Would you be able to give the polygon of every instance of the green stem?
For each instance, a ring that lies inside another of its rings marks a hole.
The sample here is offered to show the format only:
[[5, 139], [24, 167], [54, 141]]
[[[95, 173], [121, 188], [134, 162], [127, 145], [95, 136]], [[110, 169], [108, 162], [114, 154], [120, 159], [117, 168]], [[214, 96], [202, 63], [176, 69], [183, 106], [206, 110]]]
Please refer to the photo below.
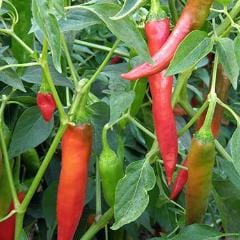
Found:
[[113, 209], [111, 208], [101, 216], [97, 222], [92, 225], [91, 226], [87, 231], [80, 239], [81, 240], [89, 240], [93, 238], [98, 231], [105, 227], [112, 218], [113, 216]]
[[156, 139], [156, 138], [155, 134], [154, 134], [143, 126], [132, 117], [129, 115], [128, 114], [128, 119], [132, 122], [140, 129], [148, 135], [154, 139]]
[[215, 145], [217, 150], [222, 156], [222, 157], [231, 162], [233, 162], [233, 159], [232, 158], [226, 151], [222, 146], [217, 140], [213, 141], [215, 142]]
[[11, 167], [6, 144], [4, 137], [3, 126], [3, 118], [4, 110], [6, 106], [8, 100], [10, 96], [6, 97], [3, 96], [4, 99], [1, 105], [0, 112], [0, 138], [1, 148], [4, 159], [4, 163], [7, 174], [8, 181], [10, 186], [10, 189], [12, 196], [15, 208], [17, 209], [19, 205], [19, 203], [15, 187], [14, 183], [13, 178]]
[[102, 212], [101, 195], [101, 184], [99, 170], [99, 158], [97, 158], [96, 163], [96, 219], [98, 219], [100, 215], [101, 217]]
[[189, 103], [190, 102], [184, 101], [179, 101], [179, 103], [191, 118], [192, 117], [195, 115], [195, 112], [192, 107]]
[[[42, 163], [25, 197], [21, 205], [20, 205], [16, 220], [16, 229], [22, 229], [22, 217], [18, 217], [18, 214], [22, 214], [24, 215], [29, 204], [34, 194], [37, 189], [46, 170], [55, 152], [63, 134], [67, 126], [68, 125], [61, 125], [58, 130], [54, 139]], [[21, 239], [20, 238], [18, 234], [22, 231], [18, 230], [17, 232], [16, 230], [15, 240]]]
[[22, 230], [24, 217], [25, 212], [17, 212], [16, 216], [16, 220], [15, 235], [15, 240], [16, 240], [20, 239], [20, 235]]
[[106, 57], [102, 63], [94, 74], [88, 82], [79, 90], [79, 94], [77, 95], [75, 100], [74, 103], [73, 103], [69, 113], [71, 118], [70, 118], [71, 120], [75, 118], [78, 109], [79, 103], [83, 97], [84, 93], [88, 92], [90, 87], [94, 81], [95, 81], [98, 76], [102, 71], [104, 68], [108, 63], [111, 57], [114, 52], [114, 51], [118, 45], [120, 41], [120, 40], [117, 39], [110, 51], [107, 55]]
[[48, 50], [48, 44], [46, 40], [47, 39], [44, 39], [43, 44], [42, 56], [40, 61], [44, 75], [45, 75], [47, 82], [51, 90], [55, 101], [58, 109], [61, 121], [64, 122], [66, 121], [66, 115], [60, 99], [59, 97], [56, 89], [51, 75], [50, 72], [48, 64], [48, 54], [47, 56]]
[[35, 52], [25, 43], [11, 30], [9, 29], [0, 29], [0, 32], [11, 35], [25, 50], [29, 52], [32, 57], [34, 57]]
[[[230, 19], [227, 16], [226, 19], [221, 23], [216, 30], [217, 35], [219, 36], [223, 34], [224, 34], [225, 30], [228, 29], [228, 28], [231, 23]], [[230, 15], [233, 20], [239, 13], [240, 11], [240, 1], [237, 1], [237, 2], [232, 9], [229, 15]]]
[[64, 35], [65, 34], [61, 33], [61, 40], [64, 52], [69, 66], [73, 80], [73, 81], [75, 85], [76, 86], [77, 86], [78, 80], [78, 75], [71, 59], [71, 58], [67, 45], [65, 40]]
[[[110, 47], [103, 46], [98, 44], [90, 43], [85, 41], [79, 40], [77, 40], [73, 41], [77, 44], [84, 46], [93, 48], [101, 50], [108, 52], [112, 50], [111, 49]], [[114, 50], [114, 52], [112, 53], [114, 53], [121, 56], [129, 58], [130, 57], [128, 53], [118, 50]]]
[[172, 107], [174, 108], [175, 106], [178, 102], [183, 88], [186, 86], [187, 82], [191, 75], [193, 71], [193, 69], [189, 69], [191, 70], [186, 70], [185, 72], [181, 73], [181, 74], [178, 78], [177, 83], [174, 89], [174, 91], [172, 97]]
[[175, 25], [178, 19], [178, 15], [176, 7], [176, 1], [174, 0], [168, 0], [169, 5], [169, 9], [171, 14], [174, 25]]
[[37, 62], [30, 62], [32, 63], [17, 64], [11, 64], [0, 67], [0, 71], [2, 71], [6, 69], [11, 68], [18, 67], [16, 68], [25, 67], [36, 66], [41, 65]]
[[207, 107], [209, 103], [206, 101], [200, 108], [189, 122], [178, 132], [178, 135], [179, 137], [183, 135], [194, 123], [198, 120], [201, 115], [205, 110]]
[[200, 131], [210, 131], [211, 133], [211, 127], [212, 121], [214, 114], [215, 109], [217, 100], [216, 91], [215, 92], [216, 84], [217, 73], [218, 65], [218, 55], [216, 52], [215, 57], [213, 69], [212, 79], [211, 83], [211, 87], [209, 95], [209, 99], [210, 101], [208, 110], [202, 127], [201, 127]]
[[148, 18], [148, 21], [154, 21], [158, 20], [165, 19], [167, 16], [165, 12], [162, 8], [160, 2], [160, 0], [151, 0], [151, 6]]

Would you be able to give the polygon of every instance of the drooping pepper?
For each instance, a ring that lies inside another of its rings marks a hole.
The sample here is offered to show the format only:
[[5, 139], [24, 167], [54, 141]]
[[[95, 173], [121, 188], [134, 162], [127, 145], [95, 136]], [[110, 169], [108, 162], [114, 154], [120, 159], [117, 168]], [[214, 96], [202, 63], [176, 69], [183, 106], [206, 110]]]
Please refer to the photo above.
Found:
[[167, 68], [179, 45], [183, 40], [191, 31], [195, 29], [199, 29], [203, 24], [205, 20], [208, 15], [210, 7], [214, 0], [188, 0], [188, 1], [173, 31], [165, 43], [160, 50], [155, 53], [153, 57], [154, 64], [145, 63], [136, 67], [129, 72], [121, 75], [124, 79], [133, 80], [154, 74]]
[[[15, 228], [16, 219], [16, 215], [14, 215], [2, 222], [0, 222], [0, 239], [3, 240], [14, 240]], [[18, 195], [18, 199], [20, 203], [23, 201], [25, 194], [24, 192], [20, 192], [16, 195]], [[14, 205], [12, 201], [11, 203], [8, 212], [14, 210]]]
[[[148, 77], [149, 84], [152, 97], [152, 109], [154, 125], [161, 153], [163, 160], [166, 173], [167, 179], [168, 184], [170, 185], [172, 177], [177, 161], [178, 149], [178, 145], [176, 125], [174, 114], [171, 105], [172, 88], [173, 80], [173, 76], [165, 77], [165, 71], [160, 72], [162, 73], [157, 73]], [[162, 46], [167, 39], [170, 33], [170, 24], [168, 19], [163, 11], [160, 11], [161, 9], [159, 1], [153, 0], [150, 11], [150, 20], [146, 23], [145, 28], [146, 35], [148, 43], [149, 50], [151, 55], [155, 54]]]
[[214, 165], [215, 159], [215, 148], [214, 139], [211, 130], [207, 131], [202, 128], [196, 133], [192, 141], [189, 152], [187, 157], [188, 161], [188, 176], [186, 194], [186, 224], [200, 223], [206, 210], [208, 203], [208, 199], [212, 184], [212, 173]]
[[[216, 93], [219, 99], [226, 103], [228, 96], [230, 85], [231, 85], [229, 80], [223, 70], [222, 65], [219, 64], [218, 67], [217, 72]], [[181, 169], [178, 174], [175, 181], [174, 185], [172, 189], [170, 199], [175, 199], [179, 193], [180, 193], [187, 181], [187, 171], [182, 169]], [[217, 105], [215, 109], [212, 121], [211, 126], [212, 133], [215, 139], [217, 136], [219, 131], [224, 110], [222, 106], [218, 105]], [[204, 122], [206, 115], [206, 110], [201, 116], [198, 121], [197, 124], [197, 129], [199, 130], [202, 126]], [[187, 166], [187, 161], [186, 160], [183, 164]]]
[[61, 145], [62, 151], [62, 157], [61, 170], [58, 189], [57, 196], [57, 213], [58, 233], [57, 240], [72, 240], [73, 238], [79, 222], [83, 211], [85, 198], [86, 194], [87, 185], [88, 169], [88, 164], [90, 159], [92, 146], [92, 127], [87, 124], [82, 124], [74, 126], [69, 125], [66, 130], [63, 136]]
[[118, 181], [122, 178], [124, 174], [123, 169], [123, 163], [118, 157], [116, 154], [110, 147], [107, 140], [107, 133], [105, 129], [103, 129], [102, 139], [103, 147], [99, 160], [99, 170], [102, 186], [103, 193], [105, 200], [109, 206], [113, 206], [114, 205], [115, 197], [115, 191]]
[[42, 116], [46, 122], [49, 122], [52, 118], [54, 111], [56, 107], [56, 104], [54, 99], [51, 93], [49, 92], [41, 92], [41, 91], [37, 93], [37, 105], [39, 109], [40, 113], [41, 111]]

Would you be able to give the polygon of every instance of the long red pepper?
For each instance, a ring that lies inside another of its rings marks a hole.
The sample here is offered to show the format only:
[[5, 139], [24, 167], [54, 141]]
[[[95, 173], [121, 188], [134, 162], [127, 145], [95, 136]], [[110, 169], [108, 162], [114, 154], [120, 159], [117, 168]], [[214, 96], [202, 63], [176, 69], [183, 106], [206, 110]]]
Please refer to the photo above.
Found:
[[[161, 71], [163, 72], [152, 75], [148, 77], [149, 84], [152, 97], [152, 110], [155, 129], [161, 153], [164, 163], [167, 179], [168, 184], [170, 185], [173, 173], [177, 162], [178, 146], [177, 134], [175, 118], [173, 112], [171, 105], [172, 88], [173, 80], [172, 76], [168, 77], [164, 77], [165, 71]], [[159, 9], [156, 2], [152, 1], [152, 7], [150, 11], [151, 20], [145, 24], [145, 30], [148, 43], [149, 50], [151, 55], [155, 54], [162, 46], [166, 41], [170, 33], [170, 24], [168, 19], [165, 15], [164, 18], [160, 20], [155, 18], [159, 16], [156, 13], [154, 18], [151, 14], [154, 15], [152, 12], [157, 11], [153, 8], [157, 7]]]
[[129, 72], [121, 75], [124, 79], [133, 80], [154, 74], [167, 68], [176, 50], [179, 45], [183, 40], [191, 31], [195, 29], [199, 29], [203, 24], [205, 20], [208, 15], [210, 7], [213, 1], [214, 0], [188, 0], [186, 5], [176, 26], [166, 42], [161, 49], [156, 52], [153, 57], [154, 64], [145, 63], [136, 67]]
[[[0, 239], [3, 240], [14, 240], [15, 230], [16, 216], [14, 215], [2, 222], [0, 222]], [[22, 202], [25, 195], [23, 192], [19, 192], [21, 193], [18, 193], [18, 198], [19, 202]], [[9, 210], [9, 212], [13, 210], [14, 209], [14, 205], [12, 201]]]
[[62, 141], [62, 165], [58, 189], [57, 198], [57, 206], [58, 240], [72, 240], [73, 238], [82, 214], [83, 210], [87, 186], [88, 164], [90, 159], [92, 143], [92, 130], [91, 126], [86, 124], [71, 126], [69, 125], [63, 136]]

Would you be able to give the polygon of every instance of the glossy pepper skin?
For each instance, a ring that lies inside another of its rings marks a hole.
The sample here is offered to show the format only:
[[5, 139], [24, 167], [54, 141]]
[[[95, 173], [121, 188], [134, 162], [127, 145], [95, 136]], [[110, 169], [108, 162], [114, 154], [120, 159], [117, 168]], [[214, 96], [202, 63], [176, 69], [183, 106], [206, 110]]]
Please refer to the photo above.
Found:
[[57, 195], [57, 213], [58, 233], [57, 240], [72, 240], [73, 238], [79, 222], [83, 211], [86, 192], [87, 187], [88, 167], [89, 162], [91, 154], [92, 144], [92, 127], [87, 124], [81, 124], [83, 125], [68, 126], [63, 136], [62, 141], [61, 147], [62, 151], [62, 157], [61, 170]]
[[[152, 99], [152, 110], [154, 125], [161, 153], [163, 160], [166, 173], [167, 179], [168, 184], [170, 185], [172, 177], [177, 161], [178, 149], [178, 145], [176, 125], [174, 114], [171, 105], [172, 88], [173, 80], [173, 76], [165, 77], [165, 71], [149, 76], [148, 78]], [[162, 46], [167, 39], [170, 33], [170, 24], [168, 18], [164, 17], [166, 18], [159, 20], [155, 20], [151, 19], [145, 26], [145, 30], [148, 43], [149, 50], [151, 55], [155, 54]]]
[[51, 93], [39, 92], [37, 94], [37, 100], [36, 98], [38, 108], [42, 115], [42, 116], [46, 122], [49, 122], [52, 118], [54, 111], [56, 107], [56, 104], [54, 99]]
[[[231, 85], [229, 80], [224, 72], [222, 65], [218, 65], [217, 76], [216, 89], [216, 93], [219, 99], [223, 101], [225, 103], [227, 102], [230, 85]], [[180, 193], [187, 181], [187, 171], [181, 169], [178, 174], [173, 187], [172, 190], [170, 198], [175, 199], [179, 193]], [[211, 126], [212, 133], [214, 137], [215, 138], [216, 138], [219, 132], [219, 131], [224, 110], [220, 105], [217, 105], [215, 109]], [[206, 114], [206, 110], [201, 116], [197, 123], [197, 129], [199, 130], [202, 126], [205, 119]], [[187, 162], [185, 162], [185, 163], [187, 167]]]
[[153, 58], [154, 64], [152, 65], [149, 63], [145, 63], [136, 67], [129, 72], [121, 75], [124, 79], [133, 80], [154, 74], [167, 68], [176, 51], [176, 50], [179, 45], [183, 40], [192, 30], [199, 29], [203, 24], [208, 15], [210, 7], [214, 0], [188, 0], [186, 5], [174, 29], [168, 39], [162, 47], [162, 48], [155, 53], [152, 58]]
[[[0, 239], [3, 240], [14, 240], [15, 228], [16, 219], [16, 215], [14, 215], [12, 216], [6, 220], [2, 222], [0, 222]], [[23, 192], [19, 192], [21, 193], [18, 193], [18, 199], [20, 203], [23, 201], [25, 194]], [[13, 202], [11, 202], [10, 207], [8, 212], [9, 212], [14, 209], [14, 205]]]
[[[227, 102], [229, 90], [231, 84], [228, 78], [224, 72], [222, 65], [219, 64], [218, 66], [217, 73], [216, 92], [218, 98], [225, 103]], [[212, 132], [214, 137], [216, 138], [218, 134], [220, 128], [224, 110], [222, 106], [218, 105], [217, 105], [215, 109], [213, 118], [211, 126]], [[197, 123], [197, 130], [201, 128], [205, 119], [206, 114], [206, 110], [201, 116], [198, 122]]]
[[192, 141], [188, 155], [188, 176], [186, 194], [186, 224], [200, 223], [206, 210], [208, 203], [208, 199], [212, 184], [212, 173], [214, 165], [215, 159], [215, 148], [214, 139], [210, 131], [201, 131], [197, 132]]
[[107, 142], [106, 141], [103, 145], [103, 149], [99, 159], [99, 170], [104, 198], [108, 205], [111, 207], [114, 205], [115, 199], [115, 191], [118, 181], [122, 178], [124, 174], [123, 169], [123, 163], [118, 157], [114, 151], [110, 148]]

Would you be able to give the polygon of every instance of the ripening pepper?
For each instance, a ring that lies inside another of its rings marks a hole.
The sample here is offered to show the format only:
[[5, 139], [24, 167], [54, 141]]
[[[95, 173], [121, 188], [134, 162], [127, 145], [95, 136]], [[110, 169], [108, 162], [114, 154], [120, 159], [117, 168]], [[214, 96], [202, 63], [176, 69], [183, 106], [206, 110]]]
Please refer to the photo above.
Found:
[[62, 153], [61, 171], [60, 176], [58, 189], [57, 196], [57, 215], [58, 233], [57, 240], [72, 240], [73, 238], [79, 222], [83, 211], [85, 198], [86, 194], [88, 173], [88, 166], [91, 154], [92, 144], [92, 127], [87, 124], [82, 124], [73, 126], [69, 125], [66, 130], [63, 136], [61, 145]]
[[36, 98], [38, 108], [42, 115], [42, 116], [46, 122], [49, 122], [52, 118], [54, 111], [56, 107], [56, 104], [54, 99], [52, 93], [48, 92], [41, 92], [41, 91], [37, 93], [37, 100]]
[[199, 223], [201, 222], [207, 207], [208, 203], [208, 198], [211, 190], [212, 182], [212, 175], [215, 159], [215, 145], [213, 136], [210, 129], [209, 131], [200, 129], [200, 131], [196, 133], [192, 141], [189, 152], [187, 157], [188, 161], [188, 176], [186, 194], [186, 220], [187, 224]]

